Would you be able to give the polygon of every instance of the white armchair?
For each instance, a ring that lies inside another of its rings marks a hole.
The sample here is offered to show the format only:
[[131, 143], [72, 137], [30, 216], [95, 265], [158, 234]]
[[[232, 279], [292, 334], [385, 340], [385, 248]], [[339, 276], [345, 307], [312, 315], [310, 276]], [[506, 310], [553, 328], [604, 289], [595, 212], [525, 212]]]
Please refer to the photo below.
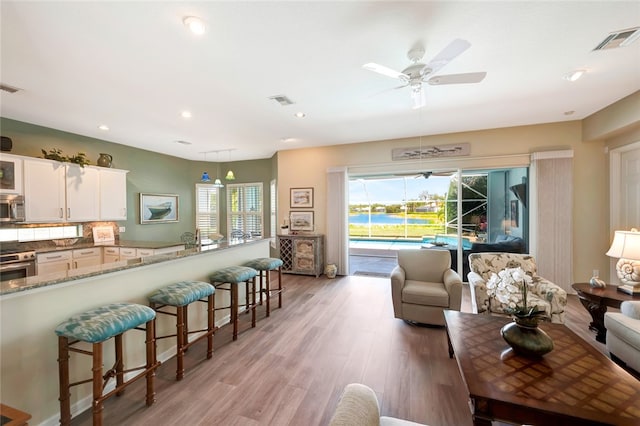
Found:
[[493, 297], [488, 297], [486, 284], [493, 272], [497, 274], [503, 269], [520, 267], [533, 278], [533, 287], [527, 299], [529, 304], [537, 306], [539, 310], [544, 310], [548, 319], [555, 323], [564, 323], [565, 309], [567, 302], [567, 295], [565, 291], [555, 284], [537, 275], [536, 265], [534, 257], [528, 254], [504, 253], [473, 253], [469, 255], [470, 271], [468, 275], [468, 281], [470, 289], [472, 309], [475, 314], [484, 312], [506, 314], [505, 309], [509, 307], [501, 303]]
[[462, 282], [459, 275], [451, 268], [451, 257], [448, 250], [428, 249], [418, 250], [398, 250], [398, 265], [392, 270], [391, 277], [392, 296], [395, 318], [426, 324], [439, 325], [445, 325], [443, 313], [444, 309], [460, 310], [462, 295]]
[[385, 416], [380, 416], [379, 404], [375, 393], [372, 389], [365, 385], [357, 383], [353, 383], [346, 386], [330, 422], [328, 426], [426, 426], [411, 421]]
[[640, 373], [640, 301], [623, 301], [620, 307], [620, 312], [606, 312], [604, 318], [604, 325], [607, 330], [606, 339], [606, 345], [607, 349], [613, 358], [617, 358], [636, 371]]

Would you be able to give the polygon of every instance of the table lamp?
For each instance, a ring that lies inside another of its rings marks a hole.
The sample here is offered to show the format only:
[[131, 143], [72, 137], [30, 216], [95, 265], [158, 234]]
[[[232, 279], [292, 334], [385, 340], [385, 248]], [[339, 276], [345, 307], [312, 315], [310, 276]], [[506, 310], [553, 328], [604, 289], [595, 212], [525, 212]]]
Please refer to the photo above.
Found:
[[614, 239], [610, 248], [606, 255], [610, 257], [619, 258], [616, 267], [617, 275], [623, 284], [617, 289], [629, 294], [640, 294], [640, 233], [635, 228], [630, 231], [615, 231]]

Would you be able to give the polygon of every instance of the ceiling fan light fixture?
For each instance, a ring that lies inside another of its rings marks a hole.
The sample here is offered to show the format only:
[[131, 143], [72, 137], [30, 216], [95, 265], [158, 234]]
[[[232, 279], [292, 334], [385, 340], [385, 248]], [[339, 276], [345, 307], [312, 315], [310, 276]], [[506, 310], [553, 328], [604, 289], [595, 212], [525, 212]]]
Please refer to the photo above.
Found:
[[583, 76], [586, 71], [586, 70], [581, 69], [579, 70], [575, 70], [569, 73], [564, 76], [564, 79], [571, 82], [575, 82], [576, 81]]
[[183, 19], [184, 25], [194, 34], [199, 35], [203, 35], [206, 31], [206, 26], [204, 21], [200, 18], [193, 16], [188, 16]]

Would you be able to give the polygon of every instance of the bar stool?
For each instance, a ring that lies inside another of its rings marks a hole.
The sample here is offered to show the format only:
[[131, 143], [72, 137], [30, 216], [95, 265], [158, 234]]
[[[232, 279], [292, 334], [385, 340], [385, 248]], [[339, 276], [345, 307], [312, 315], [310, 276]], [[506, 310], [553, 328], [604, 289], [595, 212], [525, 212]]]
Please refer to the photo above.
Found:
[[[93, 387], [93, 425], [102, 426], [102, 414], [104, 401], [115, 394], [119, 396], [123, 394], [125, 387], [141, 378], [146, 376], [146, 405], [150, 406], [155, 402], [154, 379], [156, 369], [160, 364], [156, 358], [155, 335], [155, 311], [147, 306], [129, 303], [114, 303], [75, 315], [58, 325], [55, 330], [59, 345], [59, 372], [61, 424], [66, 426], [71, 424], [70, 397], [70, 387], [92, 381]], [[123, 333], [132, 329], [146, 331], [146, 365], [126, 370], [124, 369], [123, 346]], [[69, 384], [69, 351], [92, 356], [92, 378]], [[115, 365], [103, 374], [103, 350], [102, 343], [111, 338], [115, 338]], [[116, 388], [104, 394], [104, 389], [112, 377], [116, 378]], [[80, 342], [92, 343], [92, 351], [88, 351], [73, 346]], [[128, 381], [124, 381], [124, 374], [139, 370], [144, 370]]]
[[[282, 269], [283, 261], [278, 258], [256, 258], [245, 263], [244, 266], [252, 268], [258, 271], [259, 283], [259, 303], [263, 304], [263, 292], [265, 293], [266, 303], [266, 316], [270, 317], [270, 299], [273, 293], [278, 295], [278, 308], [282, 308], [282, 292], [283, 290], [281, 282], [282, 278]], [[270, 282], [270, 272], [276, 270], [278, 273], [278, 288], [272, 290]], [[263, 281], [265, 285], [263, 290]]]
[[[233, 341], [237, 340], [238, 330], [238, 285], [244, 282], [246, 285], [246, 310], [251, 310], [252, 317], [251, 322], [252, 329], [256, 324], [256, 311], [255, 278], [258, 274], [255, 269], [243, 266], [232, 266], [218, 270], [211, 274], [209, 278], [212, 285], [217, 289], [230, 292], [230, 305], [224, 307], [216, 308], [216, 310], [226, 309], [230, 309], [230, 321], [233, 326]], [[252, 297], [250, 302], [249, 297], [250, 293]]]
[[[184, 376], [184, 354], [189, 347], [202, 339], [207, 338], [207, 347], [206, 358], [211, 359], [213, 351], [213, 336], [216, 330], [214, 323], [215, 297], [215, 288], [209, 283], [197, 281], [181, 281], [156, 290], [149, 297], [150, 306], [156, 313], [174, 316], [176, 317], [176, 334], [156, 336], [156, 340], [173, 337], [177, 338], [177, 361], [176, 380], [181, 380]], [[195, 302], [202, 302], [207, 303], [207, 329], [189, 330], [188, 321], [188, 306]], [[189, 334], [205, 332], [189, 343]], [[163, 310], [167, 306], [176, 308], [175, 312]]]

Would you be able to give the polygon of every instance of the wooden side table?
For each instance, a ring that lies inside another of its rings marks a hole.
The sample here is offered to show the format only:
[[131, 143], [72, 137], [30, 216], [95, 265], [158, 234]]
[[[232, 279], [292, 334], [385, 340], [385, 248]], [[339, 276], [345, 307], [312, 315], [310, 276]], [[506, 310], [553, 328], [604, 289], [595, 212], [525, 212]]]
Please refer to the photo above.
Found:
[[0, 404], [0, 423], [4, 426], [19, 426], [28, 425], [28, 421], [32, 416], [29, 414], [3, 404]]
[[602, 343], [606, 343], [606, 329], [604, 325], [604, 315], [608, 307], [619, 308], [622, 302], [629, 300], [640, 300], [640, 296], [634, 296], [617, 290], [617, 286], [607, 284], [606, 288], [594, 288], [588, 283], [574, 283], [572, 287], [577, 293], [582, 304], [592, 316], [592, 321], [589, 326], [589, 329], [596, 332], [596, 340]]

